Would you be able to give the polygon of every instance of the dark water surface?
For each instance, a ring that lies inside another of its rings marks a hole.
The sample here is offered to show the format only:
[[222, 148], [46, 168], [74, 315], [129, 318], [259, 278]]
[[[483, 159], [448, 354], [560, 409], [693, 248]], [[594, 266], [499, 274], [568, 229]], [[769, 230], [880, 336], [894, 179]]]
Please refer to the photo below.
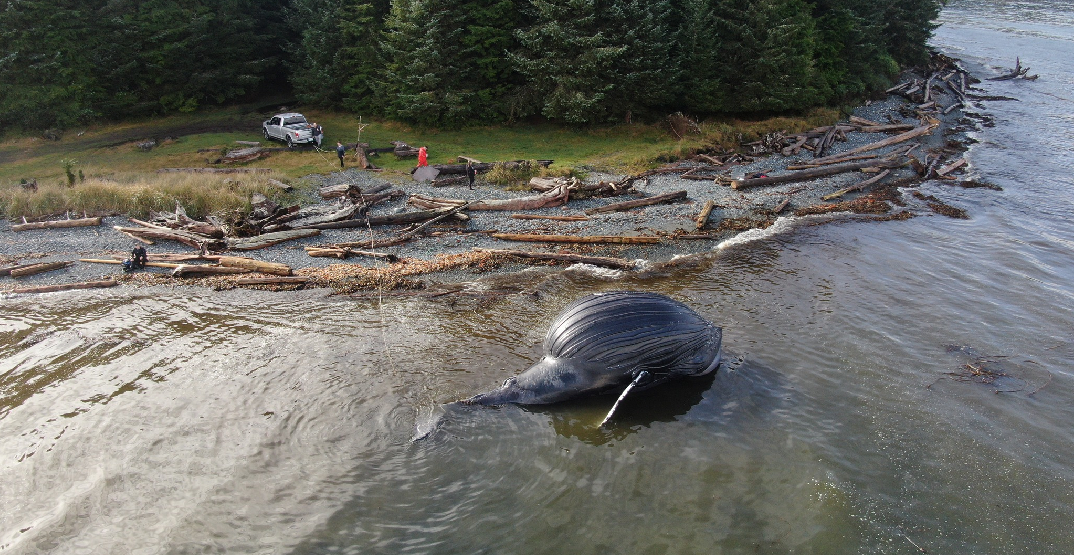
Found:
[[[931, 553], [1071, 553], [1073, 549], [1073, 320], [1072, 9], [1071, 3], [951, 1], [933, 42], [983, 76], [1003, 73], [1019, 55], [1039, 81], [984, 83], [988, 93], [1021, 99], [987, 106], [996, 120], [968, 155], [979, 178], [1003, 186], [1003, 192], [926, 184], [923, 191], [969, 211], [970, 221], [928, 216], [883, 224], [851, 221], [818, 227], [802, 224], [789, 233], [723, 248], [707, 264], [645, 282], [572, 272], [535, 285], [538, 294], [493, 300], [333, 300], [311, 292], [294, 295], [173, 289], [68, 293], [0, 299], [0, 552], [27, 553], [918, 553], [917, 544]], [[409, 440], [438, 404], [488, 389], [536, 360], [546, 327], [560, 309], [584, 293], [610, 289], [651, 289], [682, 300], [724, 328], [728, 364], [712, 379], [672, 386], [628, 399], [609, 428], [597, 430], [612, 398], [539, 409], [509, 407], [451, 412], [426, 441]]]

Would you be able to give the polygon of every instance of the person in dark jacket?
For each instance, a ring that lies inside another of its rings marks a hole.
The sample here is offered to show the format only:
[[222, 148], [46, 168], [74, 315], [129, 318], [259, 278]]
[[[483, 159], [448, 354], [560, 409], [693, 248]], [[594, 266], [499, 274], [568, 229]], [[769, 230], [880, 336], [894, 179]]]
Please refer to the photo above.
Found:
[[312, 126], [311, 133], [315, 141], [316, 147], [320, 149], [323, 137], [323, 128], [318, 123], [314, 122]]
[[341, 164], [341, 168], [344, 168], [344, 157], [346, 153], [346, 148], [342, 143], [338, 142], [336, 151]]
[[466, 175], [469, 181], [469, 188], [473, 190], [476, 175], [476, 171], [471, 161], [468, 161], [466, 167]]

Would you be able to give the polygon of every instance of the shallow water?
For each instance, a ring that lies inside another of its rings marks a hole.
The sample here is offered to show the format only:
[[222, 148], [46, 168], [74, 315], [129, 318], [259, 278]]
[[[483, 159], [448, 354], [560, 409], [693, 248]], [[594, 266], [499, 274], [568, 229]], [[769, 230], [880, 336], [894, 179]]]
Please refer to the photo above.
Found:
[[[969, 157], [979, 178], [1003, 186], [1003, 192], [928, 184], [923, 191], [969, 211], [970, 221], [926, 216], [900, 222], [799, 223], [786, 233], [721, 249], [708, 263], [650, 279], [619, 279], [572, 271], [549, 280], [537, 273], [519, 276], [535, 294], [488, 299], [358, 301], [243, 291], [221, 293], [184, 289], [62, 293], [0, 300], [0, 551], [22, 553], [327, 553], [915, 553], [918, 545], [932, 553], [1071, 553], [1073, 488], [1072, 23], [1070, 3], [951, 1], [933, 42], [977, 72], [1003, 74], [1018, 54], [1039, 81], [983, 83], [989, 94], [1016, 96], [1021, 102], [989, 103], [998, 125], [982, 130]], [[601, 398], [555, 407], [452, 410], [426, 440], [411, 442], [417, 424], [436, 418], [438, 405], [492, 387], [537, 359], [545, 329], [560, 309], [584, 293], [636, 288], [672, 295], [723, 327], [727, 365], [713, 378], [656, 389], [626, 400], [608, 429], [596, 429], [613, 400]], [[973, 367], [989, 373], [967, 382]]]

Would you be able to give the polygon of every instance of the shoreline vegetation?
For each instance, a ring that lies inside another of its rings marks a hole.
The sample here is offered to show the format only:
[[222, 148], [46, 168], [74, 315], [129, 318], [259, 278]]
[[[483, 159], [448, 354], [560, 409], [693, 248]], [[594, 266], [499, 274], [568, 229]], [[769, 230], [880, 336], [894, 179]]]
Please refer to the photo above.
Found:
[[[964, 211], [916, 188], [926, 180], [965, 187], [989, 186], [956, 177], [966, 171], [966, 133], [990, 118], [982, 113], [975, 80], [953, 60], [937, 54], [922, 73], [906, 73], [887, 99], [858, 108], [847, 118], [816, 111], [826, 123], [772, 119], [749, 135], [717, 126], [718, 131], [735, 138], [737, 149], [726, 149], [694, 121], [684, 118], [665, 122], [669, 129], [628, 127], [628, 143], [641, 144], [644, 155], [623, 146], [623, 129], [578, 131], [493, 128], [427, 135], [409, 144], [437, 144], [431, 162], [483, 158], [482, 145], [516, 159], [548, 153], [572, 160], [556, 138], [578, 140], [574, 167], [549, 171], [533, 166], [499, 186], [489, 180], [506, 165], [481, 174], [477, 185], [412, 179], [413, 159], [387, 153], [375, 158], [371, 151], [407, 129], [377, 122], [365, 129], [362, 140], [368, 146], [348, 155], [349, 170], [340, 172], [335, 157], [313, 150], [268, 149], [266, 157], [218, 167], [243, 171], [209, 178], [199, 173], [148, 174], [150, 168], [186, 160], [206, 168], [206, 155], [221, 156], [222, 145], [249, 138], [249, 133], [177, 135], [151, 146], [113, 129], [90, 130], [71, 144], [112, 153], [107, 178], [81, 164], [66, 164], [50, 177], [42, 174], [35, 191], [12, 181], [12, 174], [41, 163], [30, 144], [15, 147], [23, 161], [5, 165], [0, 176], [5, 209], [51, 194], [42, 183], [57, 180], [62, 193], [97, 195], [121, 206], [47, 218], [62, 229], [34, 229], [29, 217], [1, 228], [0, 273], [7, 275], [0, 291], [24, 292], [130, 284], [189, 283], [219, 289], [246, 287], [290, 290], [317, 286], [356, 296], [385, 293], [434, 296], [467, 293], [461, 284], [487, 272], [572, 264], [646, 273], [686, 263], [681, 256], [703, 254], [745, 230], [770, 228], [786, 215], [827, 218], [844, 213], [875, 220], [900, 220], [924, 214], [967, 217]], [[146, 272], [116, 273], [132, 245], [151, 244]], [[122, 174], [139, 168], [162, 185], [157, 191]], [[30, 252], [34, 242], [62, 237], [72, 237], [73, 244]], [[525, 147], [505, 142], [505, 134], [523, 139], [541, 135], [552, 142]], [[380, 171], [354, 169], [367, 149]], [[72, 156], [72, 151], [56, 152], [61, 143], [41, 143], [48, 156]], [[104, 224], [76, 227], [83, 216], [106, 216]], [[616, 156], [645, 163], [598, 166]], [[229, 215], [212, 203], [243, 203]], [[654, 167], [654, 151], [674, 159]], [[201, 193], [206, 200], [192, 203], [182, 192]], [[0, 156], [12, 156], [10, 142], [0, 149]], [[433, 164], [447, 174], [456, 165]], [[138, 194], [100, 193], [125, 188]], [[221, 188], [205, 190], [208, 182], [218, 182]], [[299, 178], [311, 166], [324, 168]], [[149, 222], [134, 216], [143, 209]], [[609, 156], [610, 143], [620, 150]]]

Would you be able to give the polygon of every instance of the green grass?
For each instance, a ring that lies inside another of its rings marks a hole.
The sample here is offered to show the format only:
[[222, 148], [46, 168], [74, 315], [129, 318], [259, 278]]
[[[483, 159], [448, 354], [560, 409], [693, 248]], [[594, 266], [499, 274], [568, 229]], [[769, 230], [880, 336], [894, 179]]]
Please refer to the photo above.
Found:
[[[0, 143], [0, 213], [10, 218], [65, 212], [118, 212], [144, 216], [148, 210], [173, 210], [179, 200], [194, 218], [216, 212], [243, 209], [254, 189], [278, 198], [282, 194], [265, 184], [265, 177], [203, 175], [182, 179], [156, 173], [156, 169], [172, 167], [205, 167], [238, 141], [263, 141], [260, 124], [266, 115], [234, 108], [69, 130], [59, 142], [34, 137], [5, 137]], [[573, 129], [548, 124], [477, 127], [455, 130], [421, 129], [394, 122], [364, 119], [361, 140], [376, 148], [389, 146], [392, 140], [429, 148], [429, 163], [454, 163], [460, 154], [485, 161], [553, 159], [552, 174], [565, 174], [579, 167], [622, 173], [635, 172], [702, 150], [734, 147], [773, 131], [795, 132], [836, 121], [840, 114], [834, 110], [817, 110], [801, 118], [773, 118], [756, 121], [726, 120], [702, 122], [701, 132], [678, 139], [665, 124], [627, 124], [591, 129]], [[273, 169], [273, 177], [286, 180], [316, 173], [327, 174], [340, 168], [334, 150], [336, 142], [353, 143], [359, 138], [359, 118], [351, 114], [318, 110], [304, 110], [307, 119], [321, 123], [325, 130], [324, 152], [274, 152], [268, 157], [242, 166]], [[406, 173], [415, 165], [415, 158], [397, 159], [391, 154], [383, 154], [370, 161], [390, 172]], [[69, 188], [64, 162], [74, 159], [73, 172], [82, 171], [86, 179]], [[37, 178], [39, 192], [25, 193], [18, 184], [21, 179]], [[135, 144], [153, 136], [160, 144], [146, 153]]]

